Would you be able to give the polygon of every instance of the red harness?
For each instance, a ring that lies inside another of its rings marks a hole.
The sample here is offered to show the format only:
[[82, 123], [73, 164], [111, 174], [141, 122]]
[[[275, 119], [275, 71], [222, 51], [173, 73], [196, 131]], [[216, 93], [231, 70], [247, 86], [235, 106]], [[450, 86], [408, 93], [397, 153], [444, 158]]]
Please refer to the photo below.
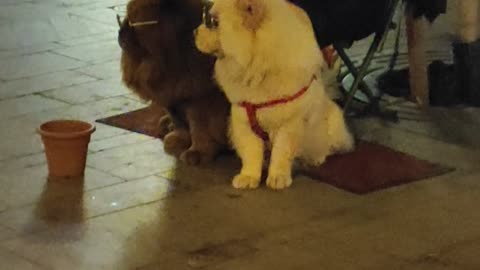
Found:
[[260, 138], [265, 142], [269, 142], [269, 136], [267, 132], [263, 130], [258, 121], [256, 113], [257, 113], [257, 110], [275, 106], [281, 104], [288, 103], [302, 96], [309, 88], [312, 83], [316, 78], [315, 74], [308, 85], [302, 88], [296, 93], [293, 95], [288, 97], [255, 104], [255, 103], [246, 102], [246, 101], [238, 103], [239, 106], [245, 108], [249, 121], [250, 126], [253, 132]]

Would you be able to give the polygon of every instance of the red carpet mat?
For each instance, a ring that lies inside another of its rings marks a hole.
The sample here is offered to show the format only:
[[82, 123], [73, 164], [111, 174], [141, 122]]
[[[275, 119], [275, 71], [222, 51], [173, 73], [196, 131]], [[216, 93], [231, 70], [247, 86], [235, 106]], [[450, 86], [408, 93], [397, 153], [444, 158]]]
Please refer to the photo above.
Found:
[[410, 155], [400, 152], [379, 144], [361, 141], [357, 145], [355, 151], [346, 154], [329, 157], [326, 163], [319, 167], [311, 168], [302, 171], [302, 173], [313, 178], [340, 188], [359, 194], [363, 194], [382, 189], [407, 183], [437, 176], [452, 171], [452, 169], [418, 159]]
[[165, 115], [165, 111], [164, 111], [152, 106], [145, 108], [102, 119], [97, 120], [97, 122], [138, 133], [139, 133], [153, 137], [157, 137], [157, 134], [159, 134], [158, 124], [162, 116]]
[[[408, 183], [440, 175], [452, 171], [452, 169], [426, 161], [418, 159], [410, 155], [400, 152], [379, 144], [368, 142], [358, 142], [355, 152], [329, 157], [326, 163], [319, 167], [303, 169], [299, 172], [306, 175], [339, 188], [358, 194], [363, 194], [394, 186]], [[149, 107], [146, 108], [98, 120], [98, 122], [154, 137], [158, 134], [158, 122], [164, 112]]]

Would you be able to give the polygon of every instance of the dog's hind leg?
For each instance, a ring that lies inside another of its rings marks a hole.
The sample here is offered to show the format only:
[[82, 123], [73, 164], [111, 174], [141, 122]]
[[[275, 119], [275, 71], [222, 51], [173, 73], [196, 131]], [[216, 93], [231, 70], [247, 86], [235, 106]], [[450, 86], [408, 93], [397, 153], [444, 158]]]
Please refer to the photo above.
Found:
[[177, 128], [170, 132], [165, 136], [163, 141], [164, 147], [164, 151], [168, 154], [173, 156], [178, 157], [186, 150], [190, 147], [191, 141], [190, 135], [188, 130], [186, 129]]
[[232, 184], [235, 188], [244, 189], [253, 189], [258, 187], [261, 180], [262, 167], [264, 156], [264, 143], [257, 135], [253, 133], [248, 123], [245, 113], [243, 109], [234, 107], [232, 110], [230, 130], [230, 138], [234, 146], [234, 147], [242, 162], [242, 168], [240, 173], [233, 179]]
[[186, 116], [187, 118], [192, 142], [190, 148], [181, 154], [180, 159], [188, 165], [194, 165], [205, 164], [212, 161], [216, 156], [222, 147], [212, 136], [209, 131], [209, 122], [210, 120], [208, 115], [202, 111], [209, 109], [207, 108], [203, 108], [202, 104], [196, 104], [188, 107], [186, 111]]
[[[302, 139], [300, 148], [299, 158], [304, 165], [318, 166], [324, 163], [330, 151], [329, 143], [327, 128], [328, 130], [326, 117], [323, 114], [323, 110], [319, 110], [321, 111], [316, 112], [314, 117], [307, 124], [304, 135]], [[322, 103], [321, 105], [323, 108], [324, 106]]]

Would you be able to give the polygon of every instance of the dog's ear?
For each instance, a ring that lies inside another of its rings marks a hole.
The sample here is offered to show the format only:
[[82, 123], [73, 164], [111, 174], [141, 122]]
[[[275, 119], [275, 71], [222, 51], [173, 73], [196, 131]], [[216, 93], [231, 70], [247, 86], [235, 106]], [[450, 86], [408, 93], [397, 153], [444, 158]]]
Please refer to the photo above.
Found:
[[236, 0], [236, 6], [240, 13], [243, 18], [243, 23], [245, 27], [253, 31], [257, 30], [259, 28], [263, 21], [266, 13], [264, 0]]

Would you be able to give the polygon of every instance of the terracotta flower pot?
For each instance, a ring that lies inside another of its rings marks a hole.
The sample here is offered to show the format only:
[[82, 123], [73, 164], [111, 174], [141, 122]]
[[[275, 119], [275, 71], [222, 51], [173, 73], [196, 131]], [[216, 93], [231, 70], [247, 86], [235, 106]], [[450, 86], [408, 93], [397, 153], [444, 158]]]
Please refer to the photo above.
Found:
[[83, 176], [86, 164], [86, 159], [91, 135], [95, 130], [95, 125], [86, 122], [74, 120], [54, 120], [42, 124], [36, 131], [41, 135], [45, 150], [49, 173], [49, 178], [53, 178], [76, 177]]

